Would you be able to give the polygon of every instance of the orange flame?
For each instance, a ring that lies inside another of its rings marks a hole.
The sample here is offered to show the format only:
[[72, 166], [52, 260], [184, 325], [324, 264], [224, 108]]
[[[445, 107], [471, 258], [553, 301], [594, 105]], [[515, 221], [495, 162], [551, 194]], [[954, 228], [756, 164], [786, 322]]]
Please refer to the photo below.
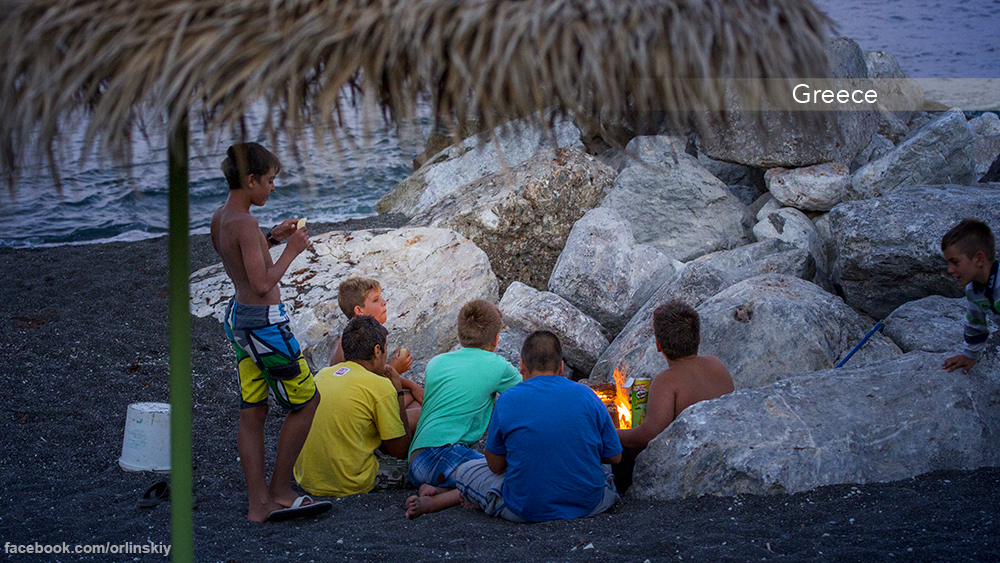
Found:
[[627, 429], [632, 427], [631, 407], [631, 400], [628, 392], [622, 386], [625, 379], [624, 375], [616, 368], [614, 372], [616, 391], [614, 402], [617, 408], [618, 418], [618, 428], [623, 429]]

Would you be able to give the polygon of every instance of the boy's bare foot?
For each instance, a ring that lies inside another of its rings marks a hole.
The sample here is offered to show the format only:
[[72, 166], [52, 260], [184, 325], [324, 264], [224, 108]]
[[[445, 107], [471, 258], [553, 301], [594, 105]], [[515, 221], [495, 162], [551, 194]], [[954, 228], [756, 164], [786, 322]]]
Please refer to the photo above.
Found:
[[249, 507], [247, 518], [251, 521], [262, 523], [267, 521], [269, 515], [273, 512], [287, 507], [282, 505], [277, 502], [272, 501], [268, 503], [251, 503]]
[[424, 484], [419, 487], [418, 492], [418, 496], [422, 497], [429, 496], [433, 496], [439, 492], [438, 488], [428, 484]]
[[406, 499], [406, 507], [407, 509], [405, 514], [407, 519], [414, 519], [422, 515], [435, 511], [429, 496], [411, 496]]

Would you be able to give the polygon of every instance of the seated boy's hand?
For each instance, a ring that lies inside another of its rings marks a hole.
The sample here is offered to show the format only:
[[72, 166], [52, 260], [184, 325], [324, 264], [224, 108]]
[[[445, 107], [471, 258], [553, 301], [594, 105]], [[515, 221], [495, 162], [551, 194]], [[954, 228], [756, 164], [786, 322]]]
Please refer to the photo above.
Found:
[[947, 359], [944, 363], [942, 367], [950, 372], [954, 371], [957, 369], [962, 369], [963, 373], [968, 373], [971, 368], [976, 362], [975, 360], [963, 355], [958, 355]]
[[393, 385], [397, 392], [402, 391], [403, 387], [402, 384], [401, 379], [397, 371], [390, 365], [387, 363], [384, 369], [382, 375], [391, 381]]
[[412, 356], [408, 349], [398, 349], [389, 363], [398, 373], [404, 373], [408, 371], [412, 364]]

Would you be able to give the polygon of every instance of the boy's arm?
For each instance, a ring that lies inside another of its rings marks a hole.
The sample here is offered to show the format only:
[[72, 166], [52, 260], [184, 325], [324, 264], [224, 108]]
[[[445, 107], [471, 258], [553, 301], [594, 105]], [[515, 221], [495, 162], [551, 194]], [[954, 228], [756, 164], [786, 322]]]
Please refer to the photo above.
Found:
[[965, 344], [963, 354], [946, 359], [942, 367], [950, 372], [960, 368], [966, 374], [976, 362], [980, 353], [984, 349], [989, 333], [985, 312], [974, 302], [979, 296], [973, 294], [971, 289], [966, 289], [967, 311], [963, 334]]
[[488, 468], [495, 474], [503, 473], [506, 469], [508, 464], [507, 465], [506, 455], [500, 455], [491, 453], [489, 450], [484, 450]]
[[380, 447], [384, 452], [398, 459], [406, 459], [412, 438], [412, 430], [409, 425], [404, 399], [399, 393], [402, 389], [402, 385], [399, 376], [391, 366], [386, 365], [384, 374], [392, 383], [397, 392], [397, 400], [399, 411], [399, 416], [404, 428], [404, 435], [396, 438], [383, 441]]
[[422, 404], [424, 397], [424, 388], [409, 379], [399, 378], [404, 389], [408, 389], [410, 391], [411, 395], [416, 402]]
[[640, 426], [629, 429], [618, 429], [618, 436], [624, 448], [645, 449], [650, 441], [662, 432], [675, 419], [675, 400], [676, 392], [666, 372], [662, 372], [651, 381], [647, 400], [646, 415]]
[[271, 263], [270, 256], [266, 250], [267, 244], [255, 221], [239, 224], [238, 239], [243, 262], [251, 290], [259, 296], [264, 297], [275, 288], [293, 260], [299, 254], [308, 246], [309, 242], [306, 228], [294, 232], [287, 240], [286, 246], [277, 262]]

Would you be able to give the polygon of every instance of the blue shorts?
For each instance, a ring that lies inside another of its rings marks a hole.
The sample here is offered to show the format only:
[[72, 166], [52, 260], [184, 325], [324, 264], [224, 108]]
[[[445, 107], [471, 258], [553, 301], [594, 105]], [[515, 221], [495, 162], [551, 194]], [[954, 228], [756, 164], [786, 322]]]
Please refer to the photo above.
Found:
[[457, 467], [466, 462], [479, 459], [484, 459], [484, 455], [460, 444], [453, 444], [444, 446], [421, 448], [410, 462], [408, 476], [412, 484], [417, 487], [423, 484], [429, 484], [437, 487], [448, 488], [455, 488], [456, 484], [454, 478]]

